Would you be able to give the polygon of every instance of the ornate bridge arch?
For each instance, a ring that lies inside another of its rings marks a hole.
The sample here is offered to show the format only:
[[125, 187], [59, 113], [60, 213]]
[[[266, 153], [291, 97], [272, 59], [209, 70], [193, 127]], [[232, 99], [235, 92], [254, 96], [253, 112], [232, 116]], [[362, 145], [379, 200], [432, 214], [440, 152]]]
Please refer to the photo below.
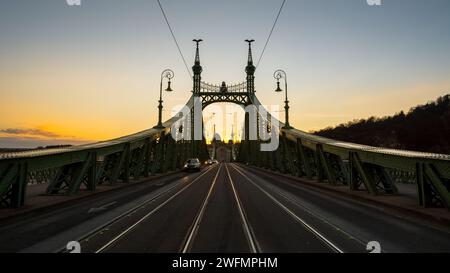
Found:
[[246, 81], [229, 86], [224, 82], [220, 85], [215, 85], [201, 81], [201, 74], [203, 69], [200, 63], [199, 44], [202, 40], [194, 40], [196, 43], [196, 50], [195, 63], [192, 69], [194, 73], [193, 80], [193, 96], [201, 98], [202, 106], [202, 110], [213, 103], [224, 102], [239, 104], [245, 107], [254, 103], [255, 94], [254, 83], [254, 74], [256, 69], [253, 64], [251, 44], [255, 40], [246, 40], [249, 46], [248, 51], [248, 61], [245, 69], [247, 76]]
[[221, 85], [213, 85], [205, 82], [201, 82], [201, 90], [199, 94], [201, 98], [202, 104], [202, 109], [204, 109], [211, 104], [220, 102], [233, 103], [244, 106], [244, 107], [253, 104], [253, 100], [251, 99], [247, 90], [247, 83], [245, 82], [229, 86], [228, 87], [224, 81]]

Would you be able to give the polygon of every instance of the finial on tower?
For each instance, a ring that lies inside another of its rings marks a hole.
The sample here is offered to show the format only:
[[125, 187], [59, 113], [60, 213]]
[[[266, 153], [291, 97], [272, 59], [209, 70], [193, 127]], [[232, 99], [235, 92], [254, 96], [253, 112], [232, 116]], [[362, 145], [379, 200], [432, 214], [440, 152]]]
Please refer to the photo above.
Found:
[[248, 39], [244, 41], [247, 42], [249, 46], [248, 55], [248, 63], [246, 69], [246, 73], [250, 75], [253, 75], [256, 69], [254, 65], [253, 64], [252, 53], [251, 44], [256, 40], [252, 39]]
[[254, 39], [248, 39], [244, 41], [247, 42], [249, 44], [248, 59], [248, 65], [253, 65], [252, 55], [251, 44], [251, 43], [255, 41]]
[[196, 65], [200, 65], [199, 49], [199, 43], [203, 41], [202, 39], [195, 39], [192, 41], [196, 42], [196, 50], [195, 63]]
[[202, 39], [195, 39], [193, 40], [196, 44], [196, 50], [195, 63], [192, 69], [194, 73], [193, 78], [193, 92], [194, 94], [198, 94], [200, 92], [201, 86], [201, 79], [202, 67], [200, 64], [199, 47], [199, 43], [203, 41]]

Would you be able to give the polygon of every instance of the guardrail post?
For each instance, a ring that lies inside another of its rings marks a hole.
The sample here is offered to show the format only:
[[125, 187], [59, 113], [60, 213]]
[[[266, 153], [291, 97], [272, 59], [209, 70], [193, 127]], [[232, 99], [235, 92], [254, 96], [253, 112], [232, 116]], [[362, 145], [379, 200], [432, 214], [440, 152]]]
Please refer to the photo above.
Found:
[[[13, 183], [17, 182], [16, 180], [20, 169], [19, 164], [15, 163], [10, 163], [12, 164], [7, 164], [7, 165], [4, 169], [0, 169], [0, 205], [6, 205], [7, 207], [11, 207], [11, 198], [10, 193]], [[4, 164], [2, 167], [5, 166]]]
[[398, 194], [398, 190], [394, 182], [390, 176], [387, 172], [384, 167], [378, 166], [377, 165], [376, 170], [378, 175], [381, 180], [381, 182], [385, 191], [385, 193], [390, 194]]
[[173, 140], [169, 135], [166, 136], [165, 145], [166, 147], [164, 156], [165, 158], [162, 164], [163, 164], [162, 172], [164, 173], [167, 172], [168, 169], [172, 169], [173, 162], [175, 161], [176, 155], [176, 149], [175, 144]]
[[180, 147], [176, 141], [174, 140], [172, 140], [173, 148], [173, 156], [174, 154], [171, 164], [171, 171], [175, 171], [179, 166], [180, 165], [179, 163], [181, 156], [180, 151]]
[[359, 158], [359, 155], [355, 152], [350, 152], [349, 156], [350, 162], [350, 170], [351, 168], [350, 175], [351, 179], [350, 188], [352, 190], [358, 190], [359, 188], [359, 183], [357, 180], [359, 175], [360, 178], [366, 189], [370, 194], [375, 195], [377, 194], [377, 190], [373, 181], [373, 177], [367, 172]]
[[144, 177], [148, 178], [150, 173], [150, 166], [151, 146], [151, 142], [150, 138], [147, 138], [145, 141], [145, 147], [144, 152], [145, 156], [144, 165], [144, 169], [143, 173]]
[[325, 154], [323, 150], [323, 146], [321, 144], [317, 144], [316, 147], [317, 154], [318, 160], [318, 168], [322, 170], [322, 174], [324, 169], [328, 182], [333, 185], [336, 185], [336, 178], [334, 173], [331, 167], [329, 160]]
[[320, 157], [319, 152], [316, 145], [316, 149], [314, 152], [314, 159], [316, 171], [317, 178], [316, 176], [318, 182], [323, 182], [324, 176], [324, 171], [320, 161]]
[[418, 202], [419, 206], [425, 208], [430, 206], [432, 197], [431, 192], [431, 187], [427, 182], [426, 184], [424, 173], [424, 164], [422, 163], [417, 163], [416, 166], [416, 174], [417, 194]]
[[259, 167], [264, 167], [264, 152], [260, 150], [261, 148], [261, 140], [258, 139], [256, 142], [257, 159], [256, 157], [257, 165]]
[[165, 149], [165, 133], [164, 131], [160, 134], [158, 142], [156, 145], [155, 150], [154, 163], [153, 161], [155, 173], [159, 172], [159, 173], [163, 172], [163, 163], [165, 159], [164, 157]]
[[350, 176], [349, 171], [342, 158], [340, 157], [342, 156], [337, 156], [336, 155], [338, 164], [343, 176], [343, 178], [345, 182], [344, 184], [349, 185], [350, 183]]
[[138, 180], [140, 177], [143, 171], [143, 167], [146, 156], [147, 149], [147, 142], [145, 142], [143, 146], [139, 149], [139, 154], [137, 157], [137, 161], [135, 167], [133, 171], [133, 176], [134, 180]]
[[286, 132], [283, 131], [282, 134], [282, 142], [283, 158], [284, 172], [290, 172], [292, 175], [293, 173], [292, 160], [289, 149], [288, 145], [288, 141], [286, 136]]
[[187, 159], [188, 151], [187, 152], [188, 146], [187, 147], [186, 142], [183, 140], [182, 140], [179, 145], [180, 145], [181, 153], [181, 165], [180, 167], [182, 168]]
[[19, 208], [23, 206], [25, 202], [26, 190], [28, 180], [27, 177], [27, 164], [24, 162], [18, 164], [18, 170], [15, 183], [12, 185], [11, 190], [11, 208]]
[[310, 164], [308, 159], [306, 156], [302, 142], [303, 141], [299, 138], [297, 138], [297, 152], [299, 156], [300, 160], [298, 160], [298, 163], [300, 172], [299, 172], [301, 176], [302, 165], [301, 167], [302, 164], [308, 179], [312, 179], [312, 172]]
[[150, 167], [151, 175], [153, 176], [156, 174], [157, 166], [156, 167], [157, 161], [157, 144], [155, 139], [151, 144], [151, 150]]
[[126, 143], [124, 151], [124, 163], [123, 182], [128, 183], [130, 182], [130, 174], [131, 156], [131, 147], [130, 143]]
[[[92, 166], [96, 163], [95, 161], [92, 153], [89, 153], [85, 161], [74, 165], [69, 167], [71, 169], [71, 173], [70, 178], [66, 177], [63, 182], [64, 184], [65, 182], [68, 187], [68, 192], [66, 192], [70, 195], [77, 193], [83, 181], [83, 179], [85, 179], [89, 169], [96, 168]], [[87, 178], [88, 180], [90, 179], [89, 175], [88, 173]], [[89, 181], [88, 182], [89, 184], [94, 181]]]
[[126, 161], [127, 147], [126, 145], [121, 153], [120, 151], [119, 160], [115, 162], [115, 164], [112, 169], [113, 169], [110, 182], [112, 184], [116, 183], [120, 175], [125, 161]]
[[270, 157], [269, 159], [270, 153], [266, 151], [263, 152], [260, 153], [262, 153], [263, 161], [263, 167], [267, 169], [271, 168], [270, 167]]
[[432, 164], [426, 163], [417, 163], [416, 168], [416, 172], [418, 191], [418, 197], [419, 205], [425, 208], [427, 207], [443, 205], [450, 209], [450, 193], [448, 188], [441, 179], [440, 176]]
[[94, 191], [96, 190], [97, 182], [97, 167], [98, 169], [97, 160], [97, 154], [96, 152], [92, 152], [91, 154], [90, 152], [91, 161], [90, 163], [91, 165], [88, 170], [87, 180], [86, 183], [86, 187], [88, 191]]
[[276, 156], [277, 152], [276, 150], [274, 151], [268, 152], [269, 154], [268, 159], [269, 157], [269, 166], [271, 170], [275, 171], [276, 169]]
[[283, 150], [282, 146], [283, 145], [279, 146], [275, 152], [275, 158], [276, 166], [276, 170], [282, 173], [285, 173], [285, 163], [282, 156], [282, 150]]

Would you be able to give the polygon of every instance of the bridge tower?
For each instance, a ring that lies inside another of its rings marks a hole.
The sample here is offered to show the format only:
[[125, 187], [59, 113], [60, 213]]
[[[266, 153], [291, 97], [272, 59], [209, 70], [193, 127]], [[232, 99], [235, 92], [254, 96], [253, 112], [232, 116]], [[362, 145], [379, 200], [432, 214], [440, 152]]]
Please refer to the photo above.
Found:
[[[191, 115], [190, 135], [192, 140], [191, 153], [191, 157], [199, 157], [203, 151], [202, 147], [204, 142], [202, 110], [209, 105], [213, 103], [220, 102], [236, 103], [244, 107], [246, 106], [253, 105], [256, 99], [255, 94], [255, 83], [254, 83], [256, 67], [253, 63], [252, 50], [252, 43], [256, 40], [250, 39], [245, 40], [248, 44], [248, 60], [245, 68], [246, 76], [246, 81], [241, 83], [229, 86], [224, 82], [220, 85], [214, 85], [202, 81], [201, 74], [203, 70], [200, 62], [199, 43], [203, 41], [199, 39], [192, 40], [196, 43], [196, 49], [194, 65], [192, 66], [193, 76], [192, 102]], [[253, 113], [246, 112], [245, 117], [245, 128], [244, 139], [250, 143], [250, 137], [254, 137], [253, 133], [256, 127], [256, 139], [259, 139], [259, 130], [258, 126], [259, 116], [257, 112]], [[250, 125], [250, 114], [256, 115], [256, 121], [252, 121]], [[250, 157], [250, 150], [248, 150], [248, 157]], [[249, 133], [252, 128], [252, 135]], [[253, 140], [251, 145], [255, 144]], [[202, 126], [199, 128], [195, 127]]]
[[196, 49], [195, 62], [193, 67], [192, 68], [194, 74], [193, 77], [193, 93], [195, 96], [199, 96], [201, 88], [201, 79], [202, 67], [200, 63], [199, 48], [199, 43], [203, 41], [202, 39], [195, 39], [193, 40], [196, 44]]
[[[256, 40], [252, 39], [248, 39], [244, 41], [248, 43], [248, 59], [246, 69], [245, 67], [246, 76], [247, 94], [250, 104], [254, 104], [255, 98], [255, 86], [254, 81], [255, 77], [254, 75], [256, 68], [253, 63], [252, 52], [252, 43]], [[254, 141], [250, 141], [250, 125], [251, 127], [249, 114], [247, 111], [245, 114], [245, 141], [248, 145], [245, 146], [249, 148], [247, 148], [246, 155], [249, 160], [251, 157], [252, 149], [255, 144]], [[256, 124], [253, 124], [256, 129], [256, 136], [259, 140], [259, 114], [260, 113], [256, 112]]]
[[254, 84], [254, 79], [255, 79], [254, 75], [256, 68], [253, 63], [252, 53], [251, 44], [256, 40], [250, 39], [252, 40], [246, 39], [248, 40], [244, 40], [248, 43], [249, 47], [248, 52], [248, 60], [247, 65], [245, 69], [245, 71], [247, 75], [246, 79], [247, 83], [247, 91], [249, 95], [253, 102], [254, 91], [255, 93]]
[[[203, 134], [203, 126], [202, 109], [201, 105], [199, 110], [196, 104], [196, 100], [200, 99], [201, 87], [201, 74], [203, 70], [200, 61], [199, 47], [199, 43], [203, 41], [202, 39], [195, 39], [193, 40], [196, 44], [196, 51], [194, 65], [192, 68], [194, 74], [193, 77], [193, 91], [192, 89], [193, 97], [192, 95], [193, 102], [193, 106], [191, 109], [191, 144], [192, 142], [191, 155], [193, 157], [200, 157], [199, 153], [200, 151], [201, 143], [204, 139]], [[196, 130], [195, 124], [201, 125], [201, 128]], [[200, 133], [202, 135], [197, 135]], [[197, 139], [201, 138], [201, 140]]]

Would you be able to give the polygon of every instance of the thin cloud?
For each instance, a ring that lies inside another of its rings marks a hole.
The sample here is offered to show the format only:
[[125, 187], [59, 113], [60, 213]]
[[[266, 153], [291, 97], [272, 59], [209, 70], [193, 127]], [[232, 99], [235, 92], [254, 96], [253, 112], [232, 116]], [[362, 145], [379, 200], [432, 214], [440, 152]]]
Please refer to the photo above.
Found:
[[47, 131], [41, 129], [25, 128], [8, 128], [6, 129], [0, 129], [0, 133], [3, 133], [13, 135], [28, 135], [45, 137], [54, 138], [58, 138], [65, 137], [61, 135], [53, 132]]
[[78, 145], [93, 142], [92, 140], [81, 139], [71, 136], [63, 135], [37, 128], [7, 128], [5, 129], [0, 129], [0, 148], [34, 148], [43, 146], [56, 145]]
[[70, 139], [46, 139], [34, 137], [26, 137], [21, 136], [13, 137], [4, 137], [0, 136], [0, 148], [30, 148], [43, 147], [53, 145], [76, 145], [85, 144], [93, 141], [82, 140]]

